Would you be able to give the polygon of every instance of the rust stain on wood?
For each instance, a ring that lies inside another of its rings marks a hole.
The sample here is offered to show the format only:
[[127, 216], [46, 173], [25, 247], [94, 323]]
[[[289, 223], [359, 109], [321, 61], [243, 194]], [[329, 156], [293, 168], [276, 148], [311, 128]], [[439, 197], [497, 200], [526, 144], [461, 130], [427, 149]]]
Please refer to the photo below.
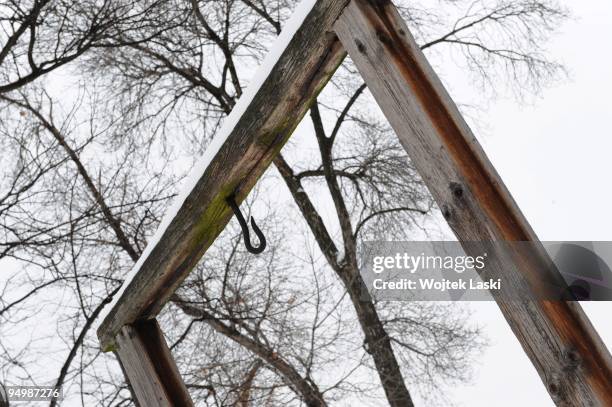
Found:
[[[590, 335], [582, 335], [593, 328], [584, 324], [588, 321], [567, 318], [576, 315], [570, 308], [574, 304], [560, 301], [542, 301], [541, 306], [552, 321], [555, 328], [567, 342], [566, 348], [560, 350], [560, 357], [564, 358], [568, 371], [576, 373], [580, 370], [584, 371], [587, 381], [604, 406], [612, 406], [612, 371], [606, 362], [609, 358], [609, 354], [604, 354], [599, 344], [595, 342]], [[558, 389], [561, 394], [564, 389]]]
[[[413, 41], [408, 41], [394, 6], [387, 0], [352, 0], [352, 14], [343, 21], [344, 41], [352, 41], [358, 54], [369, 61], [362, 63], [371, 70], [377, 63], [376, 58], [382, 57], [364, 46], [365, 38], [374, 39], [383, 50], [386, 57], [391, 61], [392, 69], [408, 86], [443, 146], [445, 155], [452, 163], [451, 167], [463, 180], [464, 184], [450, 179], [447, 184], [452, 201], [439, 203], [444, 216], [450, 223], [454, 221], [455, 211], [467, 210], [458, 222], [472, 222], [466, 216], [473, 207], [485, 220], [485, 224], [468, 226], [469, 235], [482, 234], [482, 238], [505, 241], [538, 241], [534, 233], [473, 138], [449, 103], [447, 96], [437, 88]], [[508, 303], [500, 303], [506, 317], [517, 330], [513, 329], [535, 365], [557, 405], [588, 405], [592, 402], [612, 406], [612, 372], [610, 355], [578, 304], [556, 301], [533, 301], [533, 321], [529, 322], [528, 306], [518, 306]], [[529, 258], [513, 255], [512, 261], [534, 293], [545, 292], [547, 288], [538, 276], [544, 273], [554, 281], [563, 279], [542, 247], [541, 257]], [[357, 14], [366, 21], [368, 28], [361, 32], [364, 38], [350, 38], [354, 33], [350, 27], [358, 26]], [[551, 343], [533, 343], [533, 338], [528, 337], [531, 328], [541, 332], [542, 340], [548, 339]], [[537, 353], [543, 348], [548, 348], [546, 357]], [[390, 88], [381, 92], [394, 92]]]
[[461, 171], [465, 176], [473, 193], [501, 232], [504, 240], [511, 241], [532, 241], [532, 235], [515, 219], [507, 214], [513, 213], [513, 209], [503, 197], [503, 193], [490, 175], [488, 170], [466, 141], [460, 128], [454, 120], [453, 116], [432, 84], [409, 48], [394, 26], [390, 2], [386, 0], [379, 0], [372, 2], [378, 12], [376, 16], [365, 13], [370, 19], [370, 23], [377, 29], [377, 35], [380, 41], [397, 62], [398, 67], [427, 112], [442, 138], [445, 146]]
[[[516, 219], [514, 205], [510, 204], [503, 198], [504, 194], [481, 161], [479, 155], [474, 153], [442, 99], [413, 55], [399, 36], [393, 25], [389, 10], [390, 1], [376, 1], [380, 19], [372, 18], [371, 22], [377, 29], [378, 38], [390, 54], [396, 59], [398, 67], [426, 110], [441, 136], [445, 145], [460, 171], [466, 178], [473, 193], [486, 212], [488, 216], [496, 225], [505, 241], [532, 241], [533, 235], [522, 226], [522, 222]], [[567, 320], [573, 313], [568, 311], [568, 303], [560, 301], [543, 301], [541, 305], [562, 338], [567, 342], [568, 348], [580, 349], [583, 359], [579, 368], [585, 369], [590, 383], [608, 405], [612, 405], [612, 372], [604, 366], [598, 365], [598, 360], [605, 360], [604, 356], [596, 353], [597, 347], [582, 325], [582, 321]], [[529, 259], [520, 259], [526, 261], [520, 269], [532, 282], [537, 284], [533, 277], [537, 275], [538, 268], [546, 265], [529, 263]]]

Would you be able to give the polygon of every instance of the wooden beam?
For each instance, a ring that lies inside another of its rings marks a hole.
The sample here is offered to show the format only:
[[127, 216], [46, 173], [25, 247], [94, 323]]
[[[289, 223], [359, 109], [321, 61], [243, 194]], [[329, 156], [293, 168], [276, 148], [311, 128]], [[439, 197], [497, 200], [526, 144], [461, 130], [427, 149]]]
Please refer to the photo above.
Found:
[[[459, 241], [539, 241], [456, 107], [414, 40], [395, 7], [388, 0], [352, 0], [333, 27], [430, 190]], [[496, 298], [502, 312], [539, 374], [553, 400], [560, 406], [612, 406], [612, 364], [609, 352], [577, 302], [547, 301], [520, 301]], [[510, 255], [494, 265], [488, 264], [489, 278], [500, 277], [540, 299], [543, 281], [558, 281], [562, 278], [542, 248], [533, 258]], [[466, 244], [466, 252], [472, 249]]]
[[123, 289], [114, 301], [97, 332], [104, 351], [112, 350], [115, 336], [123, 326], [138, 320], [155, 316], [230, 220], [232, 213], [225, 200], [231, 193], [235, 194], [238, 203], [243, 200], [280, 150], [326, 83], [344, 58], [345, 52], [332, 31], [332, 25], [348, 0], [308, 0], [304, 5], [312, 7], [272, 68], [244, 111], [233, 112], [226, 120], [235, 124], [202, 173], [167, 226], [162, 226], [158, 237], [145, 252]]
[[176, 366], [170, 351], [160, 330], [157, 321], [153, 320], [140, 321], [132, 325], [123, 326], [116, 338], [117, 346], [116, 353], [122, 368], [131, 388], [134, 397], [140, 406], [155, 407], [177, 406], [184, 407], [194, 406], [191, 398]]

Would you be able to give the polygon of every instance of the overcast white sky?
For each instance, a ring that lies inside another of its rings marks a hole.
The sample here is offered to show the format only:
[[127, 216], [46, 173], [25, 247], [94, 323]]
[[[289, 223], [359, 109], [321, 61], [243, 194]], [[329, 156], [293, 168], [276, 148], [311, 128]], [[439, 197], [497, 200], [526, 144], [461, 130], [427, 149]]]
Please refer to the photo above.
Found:
[[[612, 141], [608, 129], [608, 118], [612, 116], [612, 106], [608, 97], [612, 92], [612, 59], [609, 42], [612, 37], [612, 2], [608, 0], [567, 0], [561, 2], [571, 8], [575, 20], [566, 23], [549, 46], [552, 56], [564, 62], [570, 72], [570, 79], [544, 91], [541, 98], [526, 107], [509, 98], [495, 101], [480, 119], [489, 126], [486, 133], [476, 132], [488, 155], [541, 240], [612, 240], [612, 219], [609, 214], [612, 192], [608, 177], [612, 172]], [[553, 405], [538, 376], [494, 303], [473, 303], [476, 320], [483, 325], [492, 344], [482, 359], [473, 384], [456, 388], [450, 397], [463, 406], [546, 406]], [[612, 345], [611, 303], [585, 303], [584, 308], [608, 346]], [[448, 80], [459, 89], [453, 96], [459, 101], [477, 100], [478, 96], [469, 93], [470, 86], [461, 86], [462, 72], [455, 72]]]
[[[612, 173], [612, 140], [609, 123], [612, 111], [609, 95], [612, 91], [612, 59], [609, 42], [612, 37], [612, 2], [605, 0], [562, 1], [573, 11], [575, 21], [567, 22], [549, 46], [552, 56], [563, 61], [570, 71], [570, 79], [545, 91], [541, 99], [528, 106], [521, 106], [514, 100], [498, 100], [482, 117], [490, 127], [486, 135], [477, 135], [488, 155], [541, 240], [612, 240], [612, 219], [610, 212], [612, 189], [609, 177]], [[478, 303], [472, 307], [478, 311], [475, 317], [487, 325], [486, 331], [493, 344], [486, 353], [473, 385], [460, 387], [455, 393], [456, 403], [466, 406], [544, 406], [553, 405], [542, 383], [494, 303]], [[612, 343], [611, 303], [583, 303], [584, 308], [609, 348]], [[457, 99], [470, 100], [460, 94]]]

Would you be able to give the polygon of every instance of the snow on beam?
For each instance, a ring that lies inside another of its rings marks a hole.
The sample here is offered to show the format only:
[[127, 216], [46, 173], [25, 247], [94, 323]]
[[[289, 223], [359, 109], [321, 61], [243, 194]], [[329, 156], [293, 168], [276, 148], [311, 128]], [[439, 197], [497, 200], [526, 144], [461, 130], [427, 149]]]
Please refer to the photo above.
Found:
[[280, 150], [302, 118], [319, 92], [328, 81], [345, 56], [345, 52], [332, 31], [332, 25], [349, 0], [304, 0], [297, 8], [252, 81], [193, 171], [182, 193], [178, 196], [139, 260], [126, 278], [121, 289], [107, 308], [97, 332], [103, 350], [108, 351], [114, 349], [116, 336], [124, 325], [154, 317], [161, 309], [229, 221], [233, 213], [224, 200], [234, 192], [238, 203], [243, 200]]

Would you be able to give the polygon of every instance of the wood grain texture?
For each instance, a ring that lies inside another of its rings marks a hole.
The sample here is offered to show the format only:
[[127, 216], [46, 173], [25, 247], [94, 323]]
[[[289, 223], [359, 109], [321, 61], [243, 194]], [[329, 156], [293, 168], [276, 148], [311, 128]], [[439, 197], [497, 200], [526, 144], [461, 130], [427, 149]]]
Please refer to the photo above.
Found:
[[[437, 76], [430, 66], [393, 5], [387, 0], [352, 0], [333, 27], [433, 195], [446, 219], [468, 254], [474, 249], [466, 242], [538, 241], [537, 237], [522, 214]], [[497, 296], [496, 300], [505, 317], [539, 374], [554, 402], [560, 406], [612, 406], [612, 361], [608, 351], [578, 303], [559, 301], [515, 301]], [[535, 256], [526, 257], [514, 252], [487, 266], [488, 278], [504, 277], [504, 281], [540, 299], [550, 287], [542, 281], [559, 282], [563, 279], [542, 247]]]
[[234, 129], [185, 201], [180, 210], [113, 308], [97, 330], [103, 351], [112, 350], [114, 338], [122, 326], [140, 319], [151, 318], [157, 314], [231, 218], [232, 213], [225, 200], [228, 195], [234, 193], [238, 204], [244, 199], [292, 133], [315, 98], [344, 58], [345, 52], [332, 30], [332, 25], [348, 0], [318, 0], [305, 19]]
[[153, 319], [139, 322], [133, 325], [124, 326], [116, 337], [117, 346], [116, 353], [125, 375], [130, 385], [134, 397], [140, 406], [155, 407], [167, 407], [172, 406], [189, 407], [193, 404], [186, 387], [175, 364], [170, 351], [160, 330], [157, 321]]

